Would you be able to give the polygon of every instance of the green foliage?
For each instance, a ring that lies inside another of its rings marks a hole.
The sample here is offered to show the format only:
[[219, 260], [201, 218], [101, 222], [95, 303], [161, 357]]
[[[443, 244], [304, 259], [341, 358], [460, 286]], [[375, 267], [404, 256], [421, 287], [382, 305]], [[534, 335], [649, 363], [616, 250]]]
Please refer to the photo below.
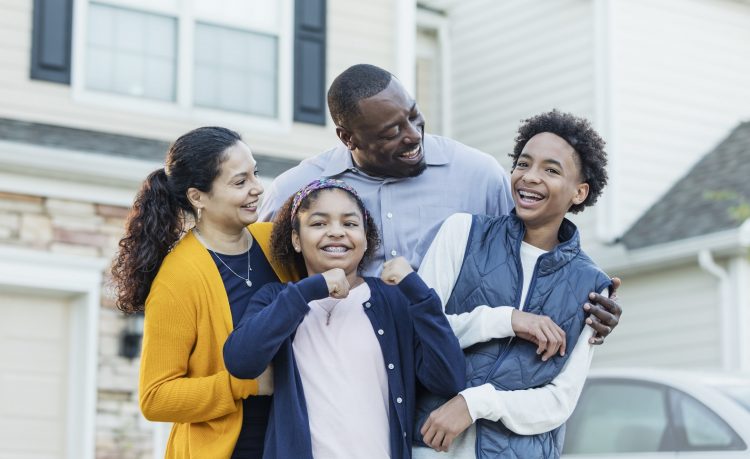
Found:
[[729, 216], [735, 221], [740, 224], [750, 217], [750, 200], [743, 194], [728, 190], [713, 190], [704, 192], [704, 198], [711, 201], [722, 202], [729, 202], [730, 204], [727, 209]]

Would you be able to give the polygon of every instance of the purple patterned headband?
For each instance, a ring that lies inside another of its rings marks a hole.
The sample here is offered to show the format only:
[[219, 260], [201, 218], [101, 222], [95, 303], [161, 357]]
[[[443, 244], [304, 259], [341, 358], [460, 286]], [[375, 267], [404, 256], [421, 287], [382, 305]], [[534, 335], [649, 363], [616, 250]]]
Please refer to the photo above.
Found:
[[[343, 181], [335, 179], [319, 179], [311, 182], [295, 194], [292, 205], [290, 217], [292, 224], [302, 201], [313, 192], [318, 190], [334, 188], [338, 188], [346, 191], [353, 195], [359, 202], [360, 200], [358, 193], [349, 185]], [[364, 216], [365, 220], [367, 219], [366, 213]]]

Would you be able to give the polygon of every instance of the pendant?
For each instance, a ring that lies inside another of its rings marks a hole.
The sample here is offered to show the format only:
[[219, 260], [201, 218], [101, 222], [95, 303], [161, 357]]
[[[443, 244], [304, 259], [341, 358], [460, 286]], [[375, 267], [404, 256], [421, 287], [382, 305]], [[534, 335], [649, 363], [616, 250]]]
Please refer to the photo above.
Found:
[[327, 312], [326, 326], [328, 326], [330, 322], [331, 316], [331, 312]]
[[247, 287], [252, 287], [252, 285], [253, 285], [251, 280], [249, 279], [245, 279], [245, 284], [246, 282]]

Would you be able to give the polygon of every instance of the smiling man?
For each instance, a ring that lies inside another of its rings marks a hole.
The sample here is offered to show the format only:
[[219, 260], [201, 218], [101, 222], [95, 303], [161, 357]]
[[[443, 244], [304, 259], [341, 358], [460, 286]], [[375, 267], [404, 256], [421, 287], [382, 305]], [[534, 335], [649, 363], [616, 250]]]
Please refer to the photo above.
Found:
[[513, 208], [508, 176], [495, 159], [489, 155], [450, 139], [425, 133], [425, 121], [416, 102], [390, 73], [376, 66], [361, 64], [349, 68], [335, 79], [328, 92], [328, 104], [340, 143], [337, 147], [309, 158], [277, 177], [267, 191], [260, 212], [261, 220], [270, 221], [286, 199], [302, 186], [317, 178], [332, 178], [344, 180], [360, 194], [380, 231], [382, 242], [374, 256], [364, 267], [363, 275], [376, 276], [386, 260], [404, 255], [416, 270], [440, 225], [452, 213], [461, 212], [496, 215], [506, 214]]

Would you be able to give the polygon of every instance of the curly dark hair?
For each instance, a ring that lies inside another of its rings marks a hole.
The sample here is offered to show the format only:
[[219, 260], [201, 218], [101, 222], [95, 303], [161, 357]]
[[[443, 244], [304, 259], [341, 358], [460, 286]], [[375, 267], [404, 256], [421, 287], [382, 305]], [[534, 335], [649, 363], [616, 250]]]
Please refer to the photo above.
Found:
[[119, 249], [112, 267], [112, 275], [117, 296], [116, 306], [125, 313], [142, 312], [153, 281], [165, 257], [185, 232], [186, 222], [195, 219], [194, 210], [187, 197], [187, 190], [192, 187], [207, 193], [211, 190], [212, 183], [220, 172], [221, 164], [226, 158], [226, 150], [241, 140], [240, 134], [222, 127], [202, 127], [182, 135], [169, 147], [164, 168], [157, 169], [147, 177], [136, 197], [126, 223], [125, 235], [119, 242]]
[[329, 192], [334, 189], [347, 193], [358, 206], [364, 217], [364, 226], [367, 245], [363, 258], [359, 265], [360, 270], [364, 265], [374, 254], [380, 243], [378, 230], [360, 197], [340, 188], [324, 188], [313, 191], [300, 202], [297, 212], [293, 221], [291, 219], [291, 212], [294, 199], [294, 195], [290, 196], [275, 216], [271, 240], [272, 256], [279, 263], [295, 268], [302, 278], [308, 275], [302, 254], [295, 251], [292, 242], [292, 235], [293, 231], [299, 232], [300, 224], [298, 217], [299, 213], [309, 209], [321, 192]]
[[555, 109], [549, 112], [537, 115], [522, 121], [522, 125], [518, 129], [513, 152], [508, 155], [513, 159], [512, 170], [516, 167], [518, 159], [528, 141], [537, 134], [548, 132], [559, 136], [572, 146], [577, 154], [576, 162], [580, 166], [582, 182], [589, 184], [589, 192], [587, 197], [582, 203], [573, 205], [568, 211], [575, 214], [587, 207], [595, 204], [607, 183], [608, 175], [606, 170], [607, 160], [607, 155], [604, 149], [605, 142], [586, 119]]
[[327, 97], [330, 115], [336, 126], [346, 127], [348, 121], [359, 115], [359, 101], [373, 96], [387, 88], [393, 77], [391, 73], [379, 67], [368, 64], [358, 64], [348, 68], [335, 79], [328, 90]]

